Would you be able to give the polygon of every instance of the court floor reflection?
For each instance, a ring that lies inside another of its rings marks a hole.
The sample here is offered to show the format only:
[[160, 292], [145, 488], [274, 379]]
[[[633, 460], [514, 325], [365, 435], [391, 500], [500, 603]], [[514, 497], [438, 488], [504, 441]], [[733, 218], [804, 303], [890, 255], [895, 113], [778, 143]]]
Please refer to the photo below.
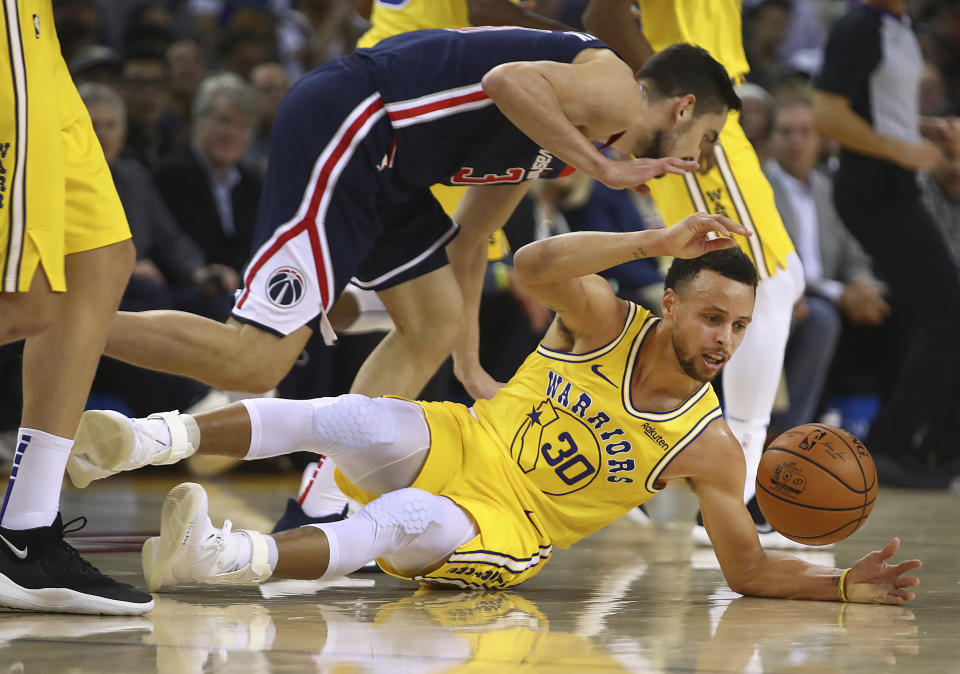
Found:
[[[19, 672], [157, 672], [161, 674], [207, 672], [453, 672], [960, 672], [957, 553], [960, 528], [951, 513], [956, 504], [949, 497], [888, 489], [861, 533], [830, 551], [812, 551], [819, 563], [846, 565], [896, 532], [907, 535], [904, 549], [926, 560], [918, 600], [906, 608], [743, 598], [727, 589], [711, 552], [693, 547], [684, 518], [675, 515], [646, 529], [619, 521], [571, 550], [559, 552], [539, 576], [514, 591], [477, 593], [421, 589], [385, 575], [358, 575], [334, 581], [275, 581], [247, 587], [196, 586], [157, 596], [156, 610], [140, 619], [0, 613], [0, 674]], [[132, 540], [151, 530], [164, 492], [177, 478], [116, 483], [112, 490], [83, 501], [99, 530], [77, 544], [112, 553], [91, 555], [94, 562], [127, 582], [143, 583]], [[285, 487], [258, 479], [221, 483], [210, 503], [214, 518], [238, 514], [251, 520], [266, 520], [281, 505]], [[130, 508], [110, 507], [125, 500]]]

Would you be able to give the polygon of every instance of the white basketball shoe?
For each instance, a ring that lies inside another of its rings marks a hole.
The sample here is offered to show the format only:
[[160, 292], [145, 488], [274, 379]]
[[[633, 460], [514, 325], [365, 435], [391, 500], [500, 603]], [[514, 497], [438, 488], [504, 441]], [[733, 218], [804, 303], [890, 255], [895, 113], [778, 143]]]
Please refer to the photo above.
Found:
[[84, 488], [93, 480], [104, 478], [122, 471], [133, 470], [146, 465], [164, 465], [174, 463], [195, 453], [196, 448], [190, 443], [186, 426], [177, 411], [155, 414], [143, 419], [132, 419], [112, 410], [90, 410], [83, 414], [78, 427], [72, 452], [67, 464], [67, 471], [73, 484], [79, 488]]
[[268, 579], [272, 572], [269, 565], [267, 544], [262, 533], [244, 530], [238, 531], [248, 539], [252, 547], [250, 561], [242, 565], [238, 564], [239, 546], [231, 541], [232, 522], [226, 520], [222, 529], [214, 527], [208, 515], [208, 502], [206, 493], [200, 485], [193, 483], [183, 483], [173, 488], [166, 497], [163, 504], [160, 536], [147, 539], [142, 550], [142, 564], [149, 591], [158, 591], [180, 585], [199, 582], [255, 583]]

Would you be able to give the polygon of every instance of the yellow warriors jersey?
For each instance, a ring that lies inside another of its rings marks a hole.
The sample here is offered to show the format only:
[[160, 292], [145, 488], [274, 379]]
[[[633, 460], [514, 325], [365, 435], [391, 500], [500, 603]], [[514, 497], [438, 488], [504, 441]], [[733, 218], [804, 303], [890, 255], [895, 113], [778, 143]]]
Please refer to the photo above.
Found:
[[659, 321], [649, 311], [631, 303], [623, 330], [617, 338], [604, 347], [582, 354], [561, 353], [541, 346], [529, 356], [511, 380], [493, 399], [476, 401], [475, 416], [518, 467], [518, 488], [523, 489], [553, 545], [565, 547], [611, 522], [643, 502], [664, 486], [659, 479], [665, 467], [713, 420], [721, 416], [720, 404], [710, 384], [705, 384], [673, 411], [653, 412], [636, 409], [631, 399], [631, 380], [646, 337]]
[[[371, 27], [358, 39], [357, 48], [372, 47], [382, 40], [401, 33], [417, 30], [445, 28], [458, 28], [470, 26], [468, 0], [373, 0], [370, 17]], [[462, 198], [466, 188], [457, 186], [435, 185], [430, 189], [446, 213], [451, 216]], [[511, 251], [502, 228], [491, 235], [488, 247], [488, 260], [499, 260]]]
[[[383, 559], [377, 561], [386, 572], [427, 583], [490, 589], [511, 587], [538, 573], [552, 553], [553, 546], [566, 547], [615, 520], [662, 489], [661, 475], [671, 461], [722, 413], [711, 385], [703, 385], [674, 410], [652, 412], [635, 408], [630, 395], [630, 383], [646, 339], [660, 320], [631, 302], [622, 332], [606, 346], [583, 354], [562, 353], [541, 346], [529, 356], [508, 383], [490, 400], [479, 400], [472, 409], [457, 403], [421, 403], [432, 438], [426, 462], [412, 486], [451, 499], [471, 514], [480, 533], [459, 548], [439, 567], [421, 575], [400, 572]], [[366, 504], [377, 496], [357, 488], [338, 471], [335, 480], [349, 497]]]
[[[754, 260], [761, 278], [768, 278], [787, 265], [787, 257], [794, 249], [775, 206], [772, 190], [762, 172], [757, 156], [739, 124], [739, 114], [732, 111], [721, 134], [715, 153], [715, 166], [706, 174], [669, 175], [649, 183], [652, 195], [666, 223], [674, 224], [696, 211], [726, 215], [754, 232], [752, 237], [734, 237], [741, 248]], [[640, 0], [637, 4], [645, 37], [656, 52], [674, 43], [685, 42], [702, 46], [725, 67], [733, 80], [739, 84], [749, 69], [742, 43], [741, 13], [743, 0]]]

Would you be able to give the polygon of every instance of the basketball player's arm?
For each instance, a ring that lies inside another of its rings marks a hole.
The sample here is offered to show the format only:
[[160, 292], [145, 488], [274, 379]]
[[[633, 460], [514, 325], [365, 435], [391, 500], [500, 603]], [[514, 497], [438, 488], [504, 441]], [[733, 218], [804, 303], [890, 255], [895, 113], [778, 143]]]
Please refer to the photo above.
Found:
[[674, 158], [610, 160], [594, 147], [592, 140], [606, 141], [610, 136], [628, 128], [643, 105], [643, 97], [629, 67], [608, 49], [586, 49], [571, 64], [546, 61], [513, 62], [502, 64], [487, 73], [481, 81], [484, 91], [508, 119], [533, 141], [569, 165], [581, 170], [613, 189], [634, 188], [663, 173], [681, 174], [700, 168], [697, 163]]
[[[627, 232], [573, 232], [531, 243], [519, 249], [514, 256], [515, 277], [534, 297], [559, 314], [568, 329], [578, 336], [597, 332], [606, 336], [610, 327], [603, 322], [612, 321], [615, 336], [622, 327], [622, 320], [613, 311], [618, 300], [610, 287], [597, 273], [624, 263], [644, 258], [664, 256], [690, 258], [712, 251], [734, 246], [730, 234], [750, 235], [746, 228], [724, 216], [696, 213], [670, 228]], [[707, 238], [715, 233], [719, 238]]]
[[634, 0], [591, 0], [582, 17], [583, 25], [589, 32], [614, 48], [621, 57], [635, 72], [641, 68], [654, 51], [644, 35], [637, 15], [639, 11]]
[[[840, 601], [839, 585], [842, 569], [813, 565], [790, 555], [765, 550], [761, 547], [754, 523], [742, 501], [745, 467], [742, 450], [724, 421], [716, 420], [709, 425], [702, 435], [676, 458], [674, 470], [686, 470], [698, 495], [703, 520], [722, 570], [731, 589], [744, 595], [798, 599]], [[895, 539], [881, 551], [872, 552], [857, 562], [846, 577], [845, 592], [849, 601], [865, 603], [900, 604], [916, 596], [906, 588], [918, 585], [919, 579], [902, 575], [920, 566], [920, 561], [912, 560], [893, 565], [885, 563], [899, 548], [899, 540]]]
[[850, 99], [838, 94], [823, 90], [814, 90], [814, 109], [817, 128], [821, 134], [838, 142], [844, 147], [855, 152], [884, 159], [914, 170], [930, 170], [942, 159], [942, 154], [934, 144], [927, 140], [912, 142], [902, 140], [878, 133], [866, 120], [853, 110]]
[[527, 3], [516, 4], [508, 0], [468, 0], [468, 20], [472, 26], [515, 26], [545, 30], [562, 31], [568, 31], [572, 30], [569, 26], [531, 11], [523, 6]]
[[479, 313], [489, 237], [504, 225], [532, 184], [528, 181], [514, 185], [478, 185], [469, 187], [454, 212], [453, 219], [460, 225], [461, 231], [447, 247], [448, 258], [464, 299], [463, 327], [453, 351], [454, 373], [469, 394], [476, 399], [492, 397], [502, 385], [491, 377], [483, 368], [479, 361]]

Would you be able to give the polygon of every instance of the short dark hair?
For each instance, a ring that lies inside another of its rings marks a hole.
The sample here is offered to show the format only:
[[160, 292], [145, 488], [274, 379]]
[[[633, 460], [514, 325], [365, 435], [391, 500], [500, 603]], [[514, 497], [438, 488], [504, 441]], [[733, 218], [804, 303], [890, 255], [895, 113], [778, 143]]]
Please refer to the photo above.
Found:
[[637, 79], [650, 81], [656, 90], [655, 94], [665, 98], [670, 98], [693, 94], [696, 98], [695, 110], [697, 115], [707, 113], [719, 113], [728, 110], [740, 110], [741, 103], [726, 69], [704, 49], [690, 44], [681, 43], [672, 45], [652, 56], [637, 73]]
[[665, 278], [664, 287], [679, 292], [703, 270], [713, 271], [725, 277], [752, 287], [756, 289], [758, 282], [758, 273], [751, 259], [737, 246], [710, 252], [695, 258], [687, 259], [675, 258], [669, 268]]

